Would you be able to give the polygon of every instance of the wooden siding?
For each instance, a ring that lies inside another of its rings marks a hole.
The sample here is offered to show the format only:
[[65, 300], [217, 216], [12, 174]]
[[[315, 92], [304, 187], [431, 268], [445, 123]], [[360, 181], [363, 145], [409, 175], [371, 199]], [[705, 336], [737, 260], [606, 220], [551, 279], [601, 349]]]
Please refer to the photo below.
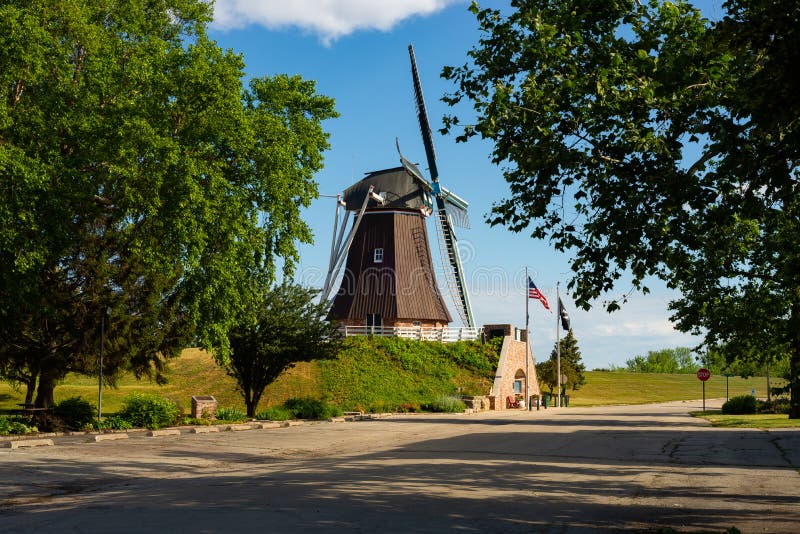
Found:
[[[452, 320], [436, 284], [424, 216], [419, 211], [387, 210], [376, 209], [366, 212], [350, 247], [340, 288], [335, 297], [328, 317], [353, 323], [365, 320], [367, 314], [380, 314], [386, 324], [400, 320], [448, 323]], [[374, 263], [374, 248], [384, 248], [383, 263]]]

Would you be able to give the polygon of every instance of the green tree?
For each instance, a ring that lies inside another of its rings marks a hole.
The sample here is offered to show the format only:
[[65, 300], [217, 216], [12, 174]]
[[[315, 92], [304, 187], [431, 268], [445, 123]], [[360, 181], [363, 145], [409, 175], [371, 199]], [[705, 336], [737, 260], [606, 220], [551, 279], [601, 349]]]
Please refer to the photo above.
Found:
[[633, 358], [626, 361], [627, 370], [631, 372], [660, 373], [695, 373], [698, 367], [691, 355], [691, 349], [684, 347], [678, 347], [671, 349], [662, 349], [655, 351], [648, 351], [646, 356], [638, 355]]
[[243, 57], [219, 48], [205, 33], [211, 18], [211, 4], [200, 0], [125, 1], [47, 0], [32, 2], [9, 0], [0, 7], [0, 309], [0, 368], [24, 372], [29, 384], [39, 378], [35, 404], [52, 407], [54, 386], [69, 372], [97, 373], [101, 318], [106, 328], [104, 375], [111, 384], [122, 369], [163, 380], [163, 362], [191, 342], [217, 348], [222, 357], [228, 354], [227, 333], [255, 292], [252, 284], [266, 285], [275, 277], [276, 259], [291, 273], [297, 258], [295, 243], [311, 241], [311, 231], [300, 218], [300, 209], [318, 194], [312, 175], [322, 167], [322, 152], [329, 147], [320, 122], [335, 116], [332, 100], [316, 94], [313, 82], [284, 75], [254, 79], [245, 88]]
[[229, 335], [231, 351], [229, 358], [221, 361], [227, 373], [235, 379], [244, 398], [248, 416], [253, 417], [265, 388], [296, 363], [333, 357], [340, 349], [340, 333], [336, 324], [327, 320], [327, 303], [314, 303], [318, 292], [285, 282], [266, 292], [246, 320], [232, 329]]
[[[727, 0], [722, 20], [709, 21], [687, 0], [516, 0], [508, 14], [472, 5], [483, 35], [466, 65], [442, 71], [457, 87], [445, 100], [452, 105], [469, 100], [478, 114], [475, 122], [460, 129], [462, 140], [476, 135], [494, 141], [493, 160], [504, 166], [511, 196], [494, 206], [490, 222], [550, 240], [558, 250], [572, 252], [573, 277], [569, 284], [578, 304], [585, 308], [629, 277], [635, 288], [647, 293], [649, 276], [662, 278], [682, 296], [671, 304], [678, 329], [704, 335], [707, 346], [735, 345], [740, 359], [758, 358], [761, 352], [790, 354], [791, 418], [800, 418], [800, 198], [798, 187], [800, 155], [800, 82], [792, 73], [800, 57], [800, 4], [794, 1]], [[445, 130], [461, 128], [458, 117], [446, 117]], [[617, 299], [605, 303], [610, 312], [620, 307]]]
[[[790, 376], [789, 354], [772, 353], [767, 351], [761, 351], [756, 355], [752, 355], [742, 358], [740, 348], [729, 346], [717, 346], [709, 349], [702, 357], [703, 365], [709, 369], [713, 374], [726, 374], [743, 377], [760, 376], [766, 376], [768, 372], [773, 377], [783, 378], [788, 381]], [[788, 386], [773, 388], [773, 392], [778, 394], [787, 392]]]
[[[571, 328], [565, 337], [559, 340], [561, 365], [561, 374], [566, 377], [566, 381], [563, 385], [563, 393], [571, 386], [572, 390], [578, 390], [586, 381], [584, 374], [585, 366], [582, 362], [579, 348]], [[546, 385], [551, 393], [557, 388], [558, 382], [557, 374], [558, 362], [558, 354], [555, 344], [549, 359], [536, 365], [537, 379]]]
[[535, 365], [537, 377], [540, 384], [546, 385], [551, 395], [557, 388], [558, 383], [557, 374], [557, 366], [555, 361], [548, 359]]

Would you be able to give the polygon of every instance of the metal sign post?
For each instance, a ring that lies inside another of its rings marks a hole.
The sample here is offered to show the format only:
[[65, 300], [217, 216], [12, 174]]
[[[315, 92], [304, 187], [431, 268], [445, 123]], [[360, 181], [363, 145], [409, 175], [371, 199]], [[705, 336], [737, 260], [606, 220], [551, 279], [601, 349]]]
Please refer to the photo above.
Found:
[[726, 378], [726, 403], [729, 399], [729, 378], [733, 375], [729, 373], [725, 373], [724, 375]]
[[701, 381], [702, 385], [703, 405], [703, 413], [706, 410], [705, 405], [705, 383], [711, 376], [710, 372], [707, 368], [702, 368], [697, 371], [697, 378]]
[[525, 280], [526, 292], [525, 296], [526, 308], [526, 314], [525, 333], [526, 337], [525, 358], [525, 396], [526, 410], [531, 410], [530, 401], [530, 390], [529, 386], [530, 380], [529, 366], [530, 350], [530, 339], [529, 316], [529, 301], [528, 278], [528, 269], [526, 265], [525, 270], [526, 275]]

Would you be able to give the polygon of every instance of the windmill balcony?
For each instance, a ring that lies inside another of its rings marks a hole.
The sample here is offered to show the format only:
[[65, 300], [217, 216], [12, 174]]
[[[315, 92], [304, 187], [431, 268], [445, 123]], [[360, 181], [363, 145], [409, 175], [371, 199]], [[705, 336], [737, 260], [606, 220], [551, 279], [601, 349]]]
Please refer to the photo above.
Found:
[[445, 343], [461, 341], [469, 341], [481, 339], [483, 328], [456, 327], [401, 327], [355, 326], [342, 326], [340, 329], [345, 337], [354, 336], [365, 336], [398, 337], [409, 339], [432, 341]]

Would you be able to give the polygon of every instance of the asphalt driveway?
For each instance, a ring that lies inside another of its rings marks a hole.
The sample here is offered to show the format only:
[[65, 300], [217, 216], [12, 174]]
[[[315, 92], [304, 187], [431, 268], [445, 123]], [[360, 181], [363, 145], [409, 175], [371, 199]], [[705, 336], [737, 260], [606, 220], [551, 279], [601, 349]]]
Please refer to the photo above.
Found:
[[468, 415], [414, 415], [348, 423], [318, 423], [286, 428], [155, 437], [137, 433], [125, 440], [86, 444], [86, 436], [55, 438], [55, 447], [0, 449], [0, 532], [296, 532], [300, 531], [403, 532], [524, 532], [653, 531], [668, 527], [680, 532], [719, 531], [734, 527], [744, 532], [800, 532], [800, 431], [790, 430], [717, 429], [687, 414], [701, 407], [698, 401], [639, 406], [492, 412]]

